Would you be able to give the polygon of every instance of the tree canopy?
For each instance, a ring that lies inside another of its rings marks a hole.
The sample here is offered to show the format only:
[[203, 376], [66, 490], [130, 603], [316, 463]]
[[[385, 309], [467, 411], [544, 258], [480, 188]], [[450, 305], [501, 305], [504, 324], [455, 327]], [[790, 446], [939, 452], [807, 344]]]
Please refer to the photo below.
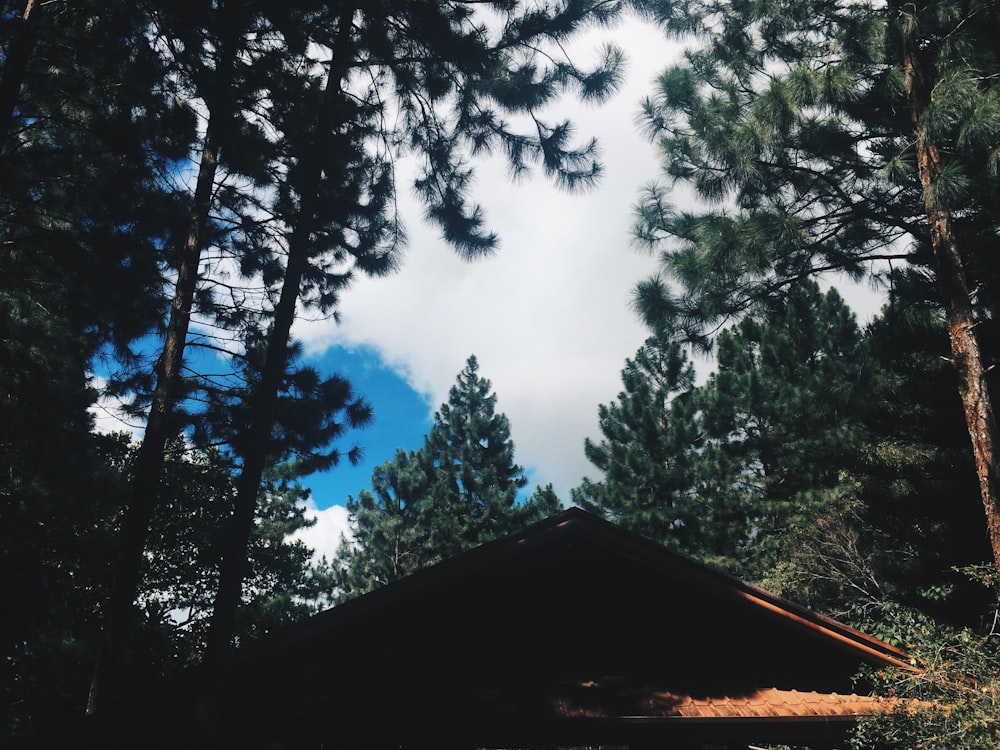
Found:
[[[585, 453], [602, 475], [573, 490], [573, 501], [672, 547], [903, 642], [947, 624], [965, 624], [995, 600], [996, 576], [983, 561], [1000, 562], [999, 477], [990, 389], [995, 376], [1000, 99], [999, 14], [995, 0], [865, 3], [728, 0], [426, 0], [341, 3], [222, 0], [198, 4], [23, 0], [0, 13], [0, 591], [18, 610], [0, 630], [0, 710], [6, 736], [36, 735], [84, 709], [101, 712], [120, 694], [197, 661], [220, 662], [232, 646], [312, 611], [330, 596], [348, 598], [519, 528], [560, 508], [551, 486], [531, 493], [491, 385], [470, 357], [419, 451], [399, 451], [349, 503], [353, 537], [332, 564], [313, 565], [309, 550], [287, 538], [306, 524], [298, 478], [360, 455], [352, 433], [378, 412], [347, 379], [309, 367], [293, 331], [304, 312], [335, 318], [354, 279], [394, 272], [407, 239], [398, 191], [412, 189], [444, 242], [469, 261], [493, 253], [499, 240], [470, 190], [479, 156], [498, 154], [517, 180], [535, 169], [567, 190], [587, 188], [602, 174], [597, 148], [556, 111], [564, 97], [599, 103], [617, 87], [625, 61], [621, 49], [605, 47], [592, 67], [581, 67], [566, 50], [577, 33], [637, 9], [688, 48], [643, 105], [642, 124], [663, 153], [664, 179], [642, 192], [634, 235], [659, 254], [660, 273], [638, 286], [635, 300], [651, 336], [625, 367], [619, 397], [598, 410], [602, 439], [587, 441]], [[863, 332], [837, 293], [812, 283], [822, 273], [883, 284], [887, 307]], [[91, 408], [101, 394], [123, 399], [143, 432], [139, 442], [94, 432]], [[688, 346], [714, 349], [718, 369], [697, 382]], [[675, 187], [691, 188], [699, 203], [683, 211], [669, 204]], [[398, 182], [403, 157], [417, 165], [412, 186]], [[985, 594], [968, 584], [969, 572], [994, 587]], [[991, 645], [968, 651], [992, 665]]]
[[[881, 277], [900, 262], [933, 274], [951, 345], [949, 355], [959, 375], [955, 385], [964, 406], [995, 561], [1000, 563], [1000, 513], [997, 509], [995, 427], [987, 374], [990, 360], [981, 349], [980, 322], [992, 318], [993, 278], [988, 250], [996, 234], [996, 141], [998, 85], [995, 37], [998, 19], [994, 2], [931, 2], [881, 4], [700, 2], [681, 3], [668, 28], [690, 44], [683, 61], [662, 73], [657, 91], [644, 105], [644, 124], [663, 152], [666, 183], [650, 186], [641, 201], [635, 232], [639, 242], [661, 250], [661, 274], [638, 287], [637, 302], [651, 324], [675, 326], [703, 344], [720, 322], [759, 301], [781, 295], [807, 276], [834, 272], [858, 279]], [[677, 210], [668, 203], [670, 183], [689, 185], [704, 204], [696, 210]]]
[[[498, 240], [468, 190], [477, 156], [492, 152], [506, 159], [515, 177], [536, 169], [567, 189], [585, 188], [601, 174], [596, 143], [576, 136], [554, 107], [566, 96], [600, 102], [618, 84], [624, 56], [611, 46], [587, 69], [568, 57], [566, 43], [582, 28], [609, 23], [639, 1], [331, 3], [217, 2], [188, 7], [154, 2], [52, 4], [29, 0], [6, 8], [0, 19], [0, 150], [5, 166], [0, 182], [4, 242], [0, 278], [3, 446], [9, 466], [1, 498], [5, 566], [26, 567], [25, 588], [5, 574], [12, 596], [38, 585], [23, 623], [3, 644], [13, 663], [35, 647], [40, 624], [77, 575], [69, 560], [91, 527], [110, 532], [90, 564], [101, 618], [73, 631], [87, 657], [101, 644], [90, 692], [92, 712], [121, 689], [116, 677], [138, 668], [131, 645], [148, 599], [144, 566], [149, 556], [170, 550], [159, 515], [171, 508], [169, 455], [177, 438], [216, 468], [235, 497], [206, 508], [217, 521], [228, 515], [206, 649], [222, 657], [239, 634], [240, 608], [257, 574], [248, 561], [255, 534], [271, 512], [266, 489], [277, 466], [287, 480], [359, 455], [345, 432], [369, 423], [372, 408], [343, 378], [318, 373], [301, 363], [291, 327], [305, 309], [336, 317], [341, 294], [358, 274], [380, 275], [395, 270], [406, 235], [397, 207], [397, 163], [408, 156], [418, 165], [414, 189], [445, 242], [469, 260], [492, 252]], [[123, 489], [94, 435], [87, 410], [100, 391], [129, 401], [131, 413], [145, 429]], [[119, 486], [113, 507], [87, 505], [108, 481]]]
[[449, 392], [449, 398], [434, 415], [434, 424], [418, 451], [398, 450], [394, 458], [373, 470], [371, 492], [364, 490], [346, 502], [351, 521], [351, 539], [342, 541], [337, 561], [339, 598], [345, 599], [364, 593], [468, 549], [519, 530], [558, 511], [561, 506], [551, 486], [537, 488], [529, 498], [519, 498], [519, 492], [529, 483], [521, 467], [514, 463], [514, 450], [508, 418], [495, 410], [496, 399], [490, 381], [480, 376], [477, 358], [470, 356]]
[[[586, 442], [587, 456], [602, 473], [601, 480], [584, 479], [572, 492], [573, 501], [645, 536], [821, 610], [852, 619], [894, 601], [958, 623], [975, 623], [987, 604], [982, 591], [955, 573], [956, 568], [980, 565], [989, 558], [970, 458], [961, 449], [962, 419], [958, 403], [920, 399], [953, 377], [937, 353], [947, 348], [943, 328], [927, 306], [888, 307], [863, 333], [838, 293], [804, 279], [783, 299], [754, 306], [742, 320], [718, 333], [715, 370], [699, 384], [678, 340], [662, 333], [649, 339], [621, 373], [625, 389], [614, 402], [599, 408], [602, 442]], [[953, 500], [942, 505], [942, 492]], [[861, 617], [871, 627], [876, 618]]]

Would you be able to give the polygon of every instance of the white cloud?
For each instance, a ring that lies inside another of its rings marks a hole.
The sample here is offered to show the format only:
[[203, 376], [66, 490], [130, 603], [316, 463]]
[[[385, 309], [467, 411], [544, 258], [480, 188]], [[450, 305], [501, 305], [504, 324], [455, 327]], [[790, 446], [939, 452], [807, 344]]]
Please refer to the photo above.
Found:
[[[469, 354], [477, 354], [482, 374], [493, 382], [499, 408], [510, 417], [518, 462], [534, 472], [535, 482], [552, 482], [564, 501], [583, 475], [597, 473], [582, 454], [584, 437], [598, 437], [597, 405], [613, 400], [621, 389], [620, 370], [647, 335], [629, 306], [633, 286], [655, 270], [656, 261], [629, 246], [634, 206], [641, 187], [659, 175], [658, 151], [640, 135], [634, 121], [642, 97], [653, 92], [653, 80], [677, 52], [657, 29], [631, 20], [611, 30], [592, 30], [574, 46], [586, 64], [606, 38], [613, 37], [625, 49], [630, 61], [626, 83], [612, 101], [600, 106], [569, 104], [556, 114], [572, 118], [581, 140], [597, 135], [606, 171], [597, 189], [576, 196], [558, 190], [539, 173], [512, 184], [500, 159], [480, 163], [473, 195], [485, 208], [489, 225], [498, 232], [502, 246], [493, 257], [471, 264], [459, 260], [433, 229], [421, 221], [422, 210], [400, 178], [400, 200], [411, 241], [401, 271], [386, 279], [362, 279], [342, 296], [340, 326], [329, 320], [299, 321], [294, 333], [314, 355], [330, 346], [369, 345], [418, 392], [426, 396], [431, 412], [442, 402]], [[303, 533], [308, 544], [331, 557], [348, 522], [341, 506], [317, 512], [318, 526]], [[102, 426], [121, 429], [112, 404], [103, 404], [98, 414]]]
[[312, 526], [298, 531], [289, 538], [293, 540], [300, 540], [313, 550], [315, 560], [325, 556], [328, 560], [332, 560], [336, 554], [342, 537], [351, 538], [348, 513], [344, 506], [334, 505], [322, 510], [317, 509], [315, 502], [311, 499], [306, 502], [306, 518], [315, 519], [316, 523]]
[[[493, 257], [470, 264], [459, 260], [433, 229], [421, 221], [422, 210], [410, 194], [400, 195], [410, 241], [401, 271], [387, 279], [362, 279], [342, 297], [340, 326], [328, 321], [299, 323], [295, 331], [310, 353], [321, 354], [328, 346], [370, 346], [435, 408], [447, 398], [448, 390], [470, 354], [478, 356], [481, 374], [492, 381], [500, 409], [510, 418], [517, 461], [533, 472], [535, 483], [552, 482], [563, 501], [584, 475], [598, 475], [583, 453], [584, 437], [599, 438], [597, 407], [614, 399], [621, 389], [620, 370], [648, 335], [630, 308], [633, 287], [656, 270], [656, 259], [631, 247], [633, 208], [642, 187], [660, 175], [658, 151], [641, 136], [635, 123], [641, 98], [652, 93], [655, 79], [677, 53], [658, 30], [631, 20], [612, 30], [592, 30], [576, 46], [585, 60], [610, 34], [624, 47], [630, 60], [627, 82], [612, 101], [600, 106], [569, 104], [558, 114], [573, 119], [580, 138], [599, 137], [605, 172], [597, 189], [583, 194], [566, 194], [538, 173], [512, 184], [500, 159], [479, 163], [473, 195], [485, 208], [489, 225], [500, 234], [501, 247]], [[872, 296], [856, 288], [847, 299], [862, 306]], [[677, 189], [673, 201], [684, 205], [686, 191]], [[709, 365], [698, 360], [699, 375]], [[870, 317], [870, 310], [862, 309], [861, 320]]]
[[[597, 435], [596, 407], [617, 395], [621, 368], [647, 335], [629, 307], [632, 287], [655, 270], [655, 260], [630, 248], [631, 211], [641, 187], [658, 174], [656, 149], [641, 138], [634, 123], [641, 96], [651, 91], [653, 78], [668, 62], [669, 49], [659, 31], [630, 22], [613, 31], [631, 59], [627, 84], [614, 100], [600, 107], [577, 105], [566, 108], [582, 140], [596, 134], [601, 143], [605, 173], [597, 190], [575, 195], [558, 190], [539, 173], [512, 184], [500, 159], [479, 164], [474, 194], [487, 211], [487, 220], [500, 236], [501, 247], [493, 257], [470, 264], [459, 260], [433, 229], [420, 221], [421, 208], [407, 195], [404, 208], [410, 242], [402, 270], [389, 279], [362, 279], [342, 297], [341, 326], [321, 322], [300, 324], [295, 332], [315, 354], [332, 345], [370, 345], [435, 407], [447, 398], [447, 392], [470, 353], [478, 356], [481, 374], [493, 381], [499, 408], [510, 417], [518, 462], [535, 471], [534, 480], [553, 483], [564, 500], [585, 473], [595, 473], [583, 454], [583, 437]], [[608, 32], [596, 30], [577, 46], [580, 50], [595, 49]]]

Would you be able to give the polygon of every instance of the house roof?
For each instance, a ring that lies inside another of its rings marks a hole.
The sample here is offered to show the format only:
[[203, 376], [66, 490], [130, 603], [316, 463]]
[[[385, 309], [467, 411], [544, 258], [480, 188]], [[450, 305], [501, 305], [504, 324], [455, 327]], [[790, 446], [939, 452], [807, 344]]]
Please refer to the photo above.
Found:
[[[743, 695], [709, 695], [700, 697], [659, 691], [644, 692], [636, 696], [633, 716], [656, 718], [708, 719], [715, 718], [746, 719], [793, 718], [854, 719], [861, 716], [874, 714], [895, 703], [882, 698], [852, 694], [842, 695], [835, 693], [804, 692], [771, 688], [762, 688]], [[610, 718], [606, 704], [594, 695], [590, 701], [579, 702], [563, 698], [553, 702], [553, 709], [564, 717]]]
[[[297, 734], [299, 741], [332, 741], [340, 745], [412, 747], [430, 743], [485, 747], [567, 746], [665, 741], [696, 744], [744, 741], [824, 744], [840, 740], [858, 716], [880, 710], [877, 700], [854, 695], [854, 677], [861, 665], [908, 667], [907, 654], [877, 639], [660, 547], [581, 510], [570, 509], [518, 534], [482, 546], [367, 595], [321, 613], [238, 652], [219, 679], [218, 728], [228, 739], [254, 745]], [[172, 708], [161, 718], [173, 728], [182, 727], [193, 712], [190, 687], [180, 683], [162, 704]]]

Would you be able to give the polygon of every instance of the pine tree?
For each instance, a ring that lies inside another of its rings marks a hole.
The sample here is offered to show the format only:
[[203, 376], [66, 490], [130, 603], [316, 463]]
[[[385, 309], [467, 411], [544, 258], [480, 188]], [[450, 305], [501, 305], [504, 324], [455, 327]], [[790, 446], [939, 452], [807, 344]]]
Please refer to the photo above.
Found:
[[529, 507], [518, 507], [517, 493], [528, 484], [523, 469], [514, 462], [514, 450], [508, 418], [495, 410], [496, 398], [489, 381], [478, 374], [478, 360], [471, 355], [449, 392], [448, 399], [435, 414], [434, 423], [425, 443], [423, 454], [429, 465], [428, 489], [420, 508], [421, 523], [426, 532], [426, 544], [431, 554], [441, 559], [507, 534], [522, 527], [531, 511]]
[[[166, 441], [184, 424], [183, 407], [197, 379], [183, 376], [191, 324], [194, 315], [218, 317], [223, 341], [214, 345], [224, 350], [238, 334], [232, 329], [255, 324], [258, 316], [246, 302], [252, 281], [233, 289], [206, 276], [202, 263], [209, 248], [215, 249], [211, 265], [233, 261], [241, 268], [259, 272], [275, 255], [267, 249], [271, 228], [260, 217], [259, 191], [271, 187], [275, 155], [273, 140], [260, 106], [261, 92], [281, 90], [286, 96], [301, 88], [301, 82], [275, 72], [296, 64], [288, 61], [298, 46], [288, 30], [304, 20], [265, 3], [254, 5], [225, 1], [211, 8], [161, 8], [155, 15], [155, 31], [164, 42], [159, 48], [169, 63], [178, 94], [202, 101], [207, 117], [198, 148], [196, 181], [188, 202], [186, 226], [173, 237], [172, 258], [175, 277], [163, 339], [150, 384], [143, 388], [146, 372], [121, 387], [138, 392], [140, 401], [136, 408], [146, 424], [121, 537], [114, 587], [109, 597], [105, 647], [96, 667], [88, 710], [97, 713], [103, 691], [114, 694], [121, 645], [127, 637], [130, 614], [138, 589], [142, 557], [157, 501]], [[270, 35], [284, 32], [288, 53], [276, 65]], [[228, 309], [218, 289], [236, 298]]]
[[709, 508], [717, 506], [741, 518], [734, 557], [744, 578], [759, 581], [788, 559], [786, 555], [826, 501], [824, 493], [838, 488], [843, 472], [854, 465], [856, 453], [866, 434], [862, 421], [867, 401], [867, 383], [871, 373], [855, 317], [834, 289], [821, 293], [816, 283], [805, 280], [792, 289], [781, 304], [764, 306], [718, 336], [717, 370], [702, 387], [697, 400], [705, 441], [696, 472], [698, 494]]
[[[162, 500], [151, 523], [151, 534], [139, 589], [142, 618], [139, 637], [140, 658], [131, 661], [157, 678], [198, 662], [203, 649], [218, 578], [226, 518], [234, 503], [237, 468], [232, 458], [217, 448], [193, 449], [177, 438], [169, 442], [161, 491]], [[311, 552], [301, 541], [289, 541], [290, 536], [310, 523], [304, 516], [306, 490], [289, 477], [285, 467], [277, 464], [264, 479], [253, 537], [249, 546], [247, 584], [244, 590], [243, 613], [236, 630], [239, 640], [251, 639], [314, 612], [327, 584], [324, 572], [311, 565]], [[131, 446], [126, 469], [134, 467], [137, 446]]]
[[870, 373], [865, 379], [865, 408], [859, 412], [867, 433], [845, 479], [843, 491], [816, 519], [812, 543], [799, 560], [816, 596], [823, 597], [826, 608], [867, 628], [886, 626], [877, 619], [891, 604], [901, 604], [953, 624], [977, 625], [989, 602], [989, 592], [958, 571], [987, 564], [991, 557], [988, 540], [982, 533], [982, 512], [973, 464], [964, 439], [965, 426], [960, 401], [935, 397], [955, 388], [956, 373], [947, 361], [948, 338], [926, 277], [903, 270], [894, 274], [892, 298], [866, 330], [864, 347]]
[[[0, 119], [4, 165], [0, 186], [4, 219], [3, 304], [30, 339], [44, 331], [44, 355], [67, 354], [50, 372], [65, 389], [49, 404], [72, 401], [74, 431], [86, 425], [84, 363], [113, 349], [134, 375], [113, 387], [136, 394], [135, 413], [146, 419], [146, 438], [117, 549], [118, 566], [105, 614], [105, 658], [110, 680], [99, 669], [92, 684], [95, 710], [103, 689], [115, 690], [114, 675], [137, 615], [141, 565], [163, 473], [164, 445], [178, 430], [210, 431], [199, 401], [233, 404], [236, 395], [248, 398], [230, 451], [243, 465], [219, 604], [218, 654], [230, 644], [262, 479], [270, 462], [298, 451], [302, 467], [332, 461], [340, 453], [330, 445], [343, 431], [335, 412], [357, 426], [368, 418], [339, 378], [322, 380], [296, 366], [290, 327], [304, 305], [333, 315], [339, 295], [357, 272], [377, 274], [392, 270], [404, 236], [395, 208], [394, 160], [407, 152], [423, 164], [415, 187], [448, 242], [469, 258], [490, 252], [497, 242], [467, 194], [474, 153], [501, 151], [519, 175], [535, 164], [565, 187], [587, 186], [599, 172], [595, 144], [573, 145], [569, 123], [550, 122], [539, 113], [568, 91], [597, 101], [615, 86], [621, 55], [611, 48], [595, 70], [583, 70], [566, 57], [561, 44], [586, 23], [609, 21], [628, 4], [586, 0], [526, 6], [508, 3], [248, 3], [227, 1], [188, 7], [143, 3], [75, 3], [73, 7], [29, 2], [4, 14]], [[195, 339], [209, 349], [237, 352], [232, 373], [218, 379], [186, 370]], [[325, 402], [317, 425], [296, 409], [281, 409], [293, 391]], [[23, 472], [27, 483], [51, 480], [52, 473], [42, 460]], [[162, 336], [162, 348], [151, 355], [134, 341], [152, 331]], [[32, 514], [9, 525], [11, 539], [46, 513]], [[11, 396], [18, 410], [31, 404], [30, 393]], [[40, 455], [32, 446], [14, 441], [23, 456]], [[2, 510], [21, 507], [11, 491]]]
[[371, 478], [372, 491], [361, 490], [357, 499], [350, 495], [346, 504], [351, 522], [351, 541], [342, 538], [335, 563], [337, 599], [345, 600], [381, 587], [414, 572], [427, 564], [418, 510], [428, 488], [428, 477], [421, 453], [399, 449], [394, 458], [375, 468]]
[[[414, 187], [426, 206], [426, 216], [440, 227], [445, 240], [468, 260], [493, 251], [498, 238], [486, 228], [480, 206], [470, 205], [467, 193], [472, 173], [467, 154], [501, 148], [515, 174], [535, 163], [565, 188], [582, 188], [592, 183], [600, 172], [595, 143], [573, 146], [568, 123], [547, 123], [537, 113], [568, 90], [597, 101], [614, 89], [621, 61], [619, 51], [609, 48], [596, 70], [582, 70], [566, 57], [560, 43], [588, 22], [606, 22], [622, 11], [623, 4], [576, 0], [568, 3], [528, 7], [497, 4], [383, 3], [360, 7], [318, 8], [310, 26], [319, 33], [312, 46], [330, 53], [324, 76], [315, 80], [310, 97], [274, 107], [273, 123], [282, 136], [285, 178], [275, 190], [271, 213], [281, 222], [287, 242], [286, 264], [271, 287], [278, 297], [270, 318], [266, 358], [252, 403], [253, 418], [224, 565], [207, 657], [216, 660], [229, 646], [258, 486], [276, 416], [276, 395], [287, 361], [291, 328], [299, 302], [330, 312], [356, 270], [377, 275], [393, 269], [402, 235], [393, 199], [396, 150], [413, 153], [422, 165]], [[529, 132], [518, 132], [510, 123], [519, 115], [529, 116]], [[496, 11], [503, 23], [492, 30], [480, 14]], [[398, 117], [386, 117], [387, 106], [394, 107]], [[356, 75], [362, 66], [372, 75]]]
[[604, 437], [598, 444], [587, 438], [584, 447], [587, 458], [602, 474], [602, 479], [595, 481], [584, 478], [580, 486], [572, 490], [571, 500], [584, 509], [601, 514], [618, 524], [672, 548], [694, 553], [694, 541], [688, 532], [693, 530], [693, 458], [700, 440], [693, 407], [694, 371], [681, 344], [665, 335], [650, 337], [626, 365], [621, 376], [624, 388], [615, 402], [599, 406], [599, 427]]
[[[88, 434], [86, 422], [74, 424], [85, 408], [69, 409], [66, 402], [51, 404], [62, 411], [63, 422], [56, 428], [42, 412], [35, 415], [44, 421], [36, 427], [50, 428], [47, 441], [31, 440], [38, 446], [26, 464], [4, 450], [5, 481], [2, 491], [5, 506], [2, 510], [0, 568], [3, 573], [3, 592], [18, 602], [18, 616], [0, 626], [3, 652], [0, 669], [0, 743], [7, 745], [32, 744], [34, 739], [81, 717], [100, 624], [98, 599], [107, 586], [107, 560], [113, 547], [115, 513], [123, 488], [113, 463], [122, 453], [112, 438]], [[60, 389], [64, 384], [42, 379], [46, 389]], [[20, 513], [10, 513], [9, 502], [24, 503]], [[24, 422], [3, 423], [14, 429], [25, 428]], [[24, 374], [42, 376], [32, 365]], [[30, 400], [19, 405], [31, 408]], [[3, 417], [12, 415], [5, 407]]]
[[[994, 415], [987, 385], [987, 366], [976, 335], [977, 322], [990, 314], [996, 280], [985, 237], [996, 237], [996, 137], [1000, 96], [995, 38], [1000, 22], [994, 2], [937, 2], [848, 5], [821, 1], [787, 3], [690, 2], [669, 24], [673, 33], [696, 35], [684, 61], [661, 75], [658, 94], [644, 105], [649, 132], [662, 145], [668, 179], [690, 185], [708, 205], [691, 212], [678, 212], [668, 205], [665, 186], [652, 186], [642, 201], [636, 235], [652, 247], [664, 243], [662, 275], [639, 286], [639, 303], [653, 322], [674, 321], [701, 342], [727, 316], [740, 313], [753, 301], [778, 296], [806, 276], [834, 271], [859, 278], [879, 273], [883, 260], [910, 263], [934, 273], [951, 341], [950, 355], [959, 377], [955, 386], [964, 406], [994, 558], [1000, 564], [1000, 515], [997, 505]], [[680, 282], [679, 294], [671, 290], [668, 278]]]
[[23, 11], [10, 13], [5, 11], [5, 17], [8, 23], [13, 26], [13, 30], [8, 34], [9, 42], [0, 73], [0, 142], [5, 143], [13, 120], [20, 96], [22, 86], [32, 54], [36, 39], [38, 21], [37, 0], [25, 0]]
[[347, 599], [386, 584], [456, 554], [517, 531], [558, 511], [561, 505], [551, 486], [538, 487], [528, 499], [520, 501], [518, 494], [528, 483], [521, 467], [514, 463], [514, 449], [507, 417], [495, 411], [496, 397], [489, 381], [478, 375], [478, 361], [471, 355], [434, 419], [434, 424], [421, 449], [415, 452], [397, 451], [395, 458], [378, 467], [372, 475], [372, 492], [362, 491], [357, 499], [348, 499], [352, 539], [343, 543], [338, 554], [338, 597]]
[[779, 303], [756, 306], [738, 323], [717, 335], [717, 370], [700, 386], [694, 386], [694, 373], [678, 340], [663, 332], [650, 338], [622, 372], [625, 389], [616, 402], [600, 408], [603, 442], [586, 444], [588, 458], [605, 473], [601, 482], [586, 481], [572, 492], [574, 501], [673, 548], [758, 583], [775, 574], [802, 541], [818, 511], [842, 482], [843, 473], [859, 463], [858, 453], [866, 432], [862, 420], [867, 402], [868, 365], [855, 319], [834, 289], [822, 294], [813, 282], [804, 281]]
[[523, 523], [526, 524], [545, 519], [562, 511], [563, 506], [552, 484], [537, 485], [526, 503], [529, 512]]
[[[4, 15], [0, 186], [0, 319], [4, 397], [0, 417], [6, 485], [0, 491], [4, 586], [26, 585], [33, 593], [26, 597], [5, 589], [4, 595], [22, 603], [20, 619], [33, 635], [3, 650], [5, 662], [36, 651], [42, 638], [59, 644], [54, 634], [90, 618], [92, 603], [75, 602], [79, 618], [61, 603], [69, 589], [88, 579], [90, 593], [102, 591], [105, 581], [80, 572], [92, 554], [81, 547], [102, 523], [94, 497], [107, 494], [99, 439], [88, 435], [92, 422], [87, 410], [98, 393], [89, 377], [93, 361], [114, 352], [127, 352], [137, 339], [157, 328], [165, 305], [161, 288], [165, 260], [163, 250], [181, 215], [173, 186], [164, 178], [184, 155], [195, 124], [169, 91], [169, 74], [149, 44], [150, 10], [144, 4], [79, 2], [67, 7], [28, 2], [20, 21]], [[108, 553], [108, 546], [95, 544], [90, 549]], [[64, 648], [51, 651], [73, 661]], [[36, 600], [41, 623], [34, 627]]]

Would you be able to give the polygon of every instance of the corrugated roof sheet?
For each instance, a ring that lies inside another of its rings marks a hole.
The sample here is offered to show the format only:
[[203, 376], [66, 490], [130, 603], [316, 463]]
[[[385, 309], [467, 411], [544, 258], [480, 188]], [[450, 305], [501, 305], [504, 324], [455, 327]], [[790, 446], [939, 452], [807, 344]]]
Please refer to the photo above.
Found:
[[[891, 709], [894, 701], [855, 694], [824, 693], [773, 688], [763, 688], [744, 695], [708, 696], [701, 697], [657, 691], [635, 696], [632, 704], [636, 718], [744, 718], [852, 718], [879, 713]], [[587, 700], [587, 692], [600, 692], [599, 686], [592, 684], [584, 687], [583, 693], [577, 692], [575, 696], [561, 696], [553, 700], [555, 713], [567, 718], [604, 718], [603, 702], [596, 695], [590, 696], [598, 700]]]
[[689, 717], [742, 717], [746, 718], [783, 716], [800, 717], [831, 717], [835, 716], [854, 717], [877, 713], [884, 708], [884, 701], [876, 698], [853, 694], [843, 695], [835, 693], [802, 692], [795, 690], [782, 690], [775, 688], [766, 688], [746, 696], [733, 696], [700, 698], [689, 696], [678, 697], [667, 694], [655, 694], [654, 698], [659, 706], [670, 706], [670, 715]]

